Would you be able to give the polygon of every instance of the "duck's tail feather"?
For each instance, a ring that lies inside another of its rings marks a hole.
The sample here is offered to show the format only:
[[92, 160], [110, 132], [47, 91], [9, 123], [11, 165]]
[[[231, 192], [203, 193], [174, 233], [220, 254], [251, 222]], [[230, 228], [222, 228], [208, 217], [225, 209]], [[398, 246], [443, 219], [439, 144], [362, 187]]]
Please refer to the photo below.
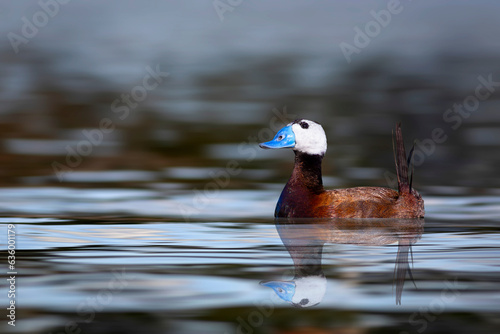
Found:
[[413, 155], [415, 147], [415, 142], [414, 142], [412, 147], [408, 156], [407, 163], [409, 169], [411, 166], [411, 173], [409, 177], [409, 188], [411, 192], [413, 179], [414, 172]]
[[[414, 144], [407, 158], [404, 143], [401, 128], [401, 124], [400, 122], [396, 124], [396, 129], [394, 134], [393, 132], [393, 146], [396, 168], [397, 177], [398, 183], [398, 189], [400, 194], [405, 193], [411, 193], [412, 189], [413, 171], [413, 165], [412, 161], [414, 149]], [[411, 178], [409, 175], [409, 166], [411, 166]]]
[[412, 274], [411, 267], [409, 263], [409, 253], [412, 257], [411, 260], [413, 265], [413, 256], [412, 252], [411, 243], [409, 240], [402, 238], [398, 245], [398, 249], [394, 271], [393, 280], [396, 284], [396, 304], [401, 306], [401, 301], [404, 285], [406, 279], [407, 273], [411, 279], [416, 290], [418, 289]]

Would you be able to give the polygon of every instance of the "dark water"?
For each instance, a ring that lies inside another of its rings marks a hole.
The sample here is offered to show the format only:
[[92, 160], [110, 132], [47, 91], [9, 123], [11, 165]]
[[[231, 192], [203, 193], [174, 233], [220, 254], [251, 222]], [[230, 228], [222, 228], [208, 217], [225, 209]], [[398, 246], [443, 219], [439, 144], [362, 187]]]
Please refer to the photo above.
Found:
[[[341, 43], [355, 44], [357, 27], [363, 30], [390, 4], [386, 1], [322, 1], [308, 2], [234, 2], [221, 20], [211, 0], [197, 4], [185, 2], [70, 1], [50, 9], [30, 0], [0, 3], [0, 122], [0, 243], [5, 277], [16, 276], [14, 287], [5, 278], [0, 283], [3, 306], [9, 304], [8, 289], [15, 288], [16, 327], [0, 322], [0, 332], [41, 333], [500, 333], [500, 173], [500, 130], [499, 3], [492, 1], [473, 3], [466, 1], [400, 2], [400, 11], [348, 61], [342, 52]], [[395, 186], [391, 131], [402, 120], [407, 147], [415, 141], [415, 186], [425, 199], [425, 221], [379, 221], [275, 222], [272, 217], [277, 198], [292, 169], [292, 152], [259, 150], [257, 143], [268, 139], [283, 125], [301, 116], [323, 124], [329, 144], [323, 168], [326, 187]], [[15, 274], [8, 274], [8, 250], [15, 240]], [[26, 35], [25, 23], [44, 19], [35, 32]], [[27, 39], [13, 48], [10, 32]]]

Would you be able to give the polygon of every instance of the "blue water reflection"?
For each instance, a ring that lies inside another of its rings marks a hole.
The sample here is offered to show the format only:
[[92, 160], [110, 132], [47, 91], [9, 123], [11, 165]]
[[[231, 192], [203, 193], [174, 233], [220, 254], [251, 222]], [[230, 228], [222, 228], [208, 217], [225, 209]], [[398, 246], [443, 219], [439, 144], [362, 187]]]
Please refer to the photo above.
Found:
[[[474, 326], [493, 328], [498, 309], [498, 258], [500, 235], [496, 220], [465, 219], [469, 214], [451, 224], [433, 218], [431, 213], [427, 218], [423, 235], [423, 222], [402, 222], [378, 220], [340, 221], [318, 225], [278, 222], [278, 232], [274, 220], [256, 218], [245, 220], [226, 217], [221, 219], [190, 222], [144, 218], [140, 215], [128, 219], [113, 217], [69, 219], [37, 218], [2, 218], [2, 223], [14, 223], [19, 232], [17, 239], [21, 287], [18, 302], [19, 331], [47, 333], [62, 328], [69, 320], [90, 332], [112, 330], [125, 317], [131, 317], [128, 323], [131, 331], [142, 327], [141, 319], [159, 317], [165, 321], [152, 325], [157, 331], [189, 333], [206, 321], [206, 332], [231, 331], [248, 326], [257, 332], [283, 328], [283, 322], [291, 317], [293, 326], [334, 327], [342, 323], [349, 328], [396, 329], [417, 333], [425, 319], [428, 332], [438, 333], [441, 325], [452, 326], [457, 316], [482, 317], [481, 323], [474, 319]], [[288, 281], [312, 274], [321, 274], [324, 293], [319, 304], [300, 311], [279, 298], [274, 291], [258, 284], [261, 280]], [[325, 323], [321, 320], [325, 314], [334, 315]], [[411, 244], [413, 257], [407, 252]], [[172, 330], [172, 322], [180, 328]], [[411, 268], [413, 280], [407, 272]]]
[[309, 307], [317, 305], [323, 300], [327, 283], [322, 267], [322, 256], [325, 243], [333, 243], [371, 246], [397, 243], [398, 247], [395, 260], [394, 277], [396, 288], [396, 304], [400, 304], [405, 280], [407, 275], [413, 279], [409, 262], [409, 256], [411, 252], [411, 245], [418, 241], [422, 235], [424, 223], [424, 219], [276, 219], [276, 227], [282, 241], [293, 260], [295, 273], [293, 280], [263, 281], [262, 285], [272, 288], [280, 298], [298, 307]]

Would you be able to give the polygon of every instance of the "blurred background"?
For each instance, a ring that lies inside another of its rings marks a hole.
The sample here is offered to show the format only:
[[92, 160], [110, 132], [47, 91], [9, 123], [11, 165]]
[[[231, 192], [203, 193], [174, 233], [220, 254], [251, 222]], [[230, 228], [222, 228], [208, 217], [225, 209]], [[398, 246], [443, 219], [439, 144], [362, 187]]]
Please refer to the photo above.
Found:
[[[500, 186], [498, 174], [500, 137], [499, 91], [500, 73], [499, 3], [495, 1], [453, 1], [396, 2], [378, 1], [274, 1], [268, 4], [250, 1], [131, 1], [6, 1], [0, 4], [0, 90], [1, 182], [3, 186], [67, 185], [85, 187], [96, 182], [139, 186], [146, 181], [205, 184], [210, 178], [207, 170], [224, 168], [232, 158], [244, 169], [232, 179], [229, 188], [259, 187], [258, 183], [286, 181], [291, 167], [291, 153], [257, 151], [256, 142], [268, 139], [277, 128], [298, 117], [319, 121], [327, 131], [329, 146], [325, 166], [326, 184], [332, 186], [388, 184], [386, 172], [393, 172], [391, 129], [401, 120], [408, 147], [414, 138], [423, 142], [416, 173], [416, 184], [425, 192], [455, 194], [467, 189], [476, 192]], [[489, 81], [490, 85], [479, 90], [485, 100], [475, 98], [477, 86]], [[432, 144], [434, 129], [442, 129], [439, 143]], [[452, 106], [468, 103], [462, 114]], [[147, 78], [155, 70], [164, 76]], [[109, 131], [100, 131], [102, 119]]]
[[[80, 332], [85, 333], [368, 333], [498, 333], [500, 296], [499, 279], [500, 111], [500, 1], [321, 0], [303, 1], [199, 0], [195, 1], [125, 0], [15, 0], [0, 3], [0, 227], [16, 230], [18, 263], [17, 328], [1, 323], [0, 332], [33, 333]], [[275, 228], [273, 214], [276, 201], [291, 172], [294, 154], [289, 150], [260, 150], [257, 143], [269, 140], [281, 127], [297, 118], [313, 119], [325, 127], [329, 144], [323, 167], [326, 187], [395, 186], [391, 131], [401, 120], [407, 149], [415, 142], [415, 187], [422, 193], [426, 207], [425, 233], [413, 249], [415, 288], [408, 277], [401, 305], [395, 305], [392, 275], [398, 252], [394, 244], [384, 247], [332, 244], [324, 247], [323, 267], [329, 285], [323, 303], [307, 311], [290, 307], [258, 282], [293, 276], [293, 263]], [[81, 308], [106, 292], [117, 273], [124, 273], [125, 286], [93, 308], [94, 320]], [[276, 311], [265, 319], [257, 311], [262, 302], [271, 302]], [[7, 260], [7, 238], [0, 238], [0, 249]], [[455, 282], [453, 299], [443, 298], [451, 283]], [[2, 280], [0, 291], [8, 291], [7, 281]]]

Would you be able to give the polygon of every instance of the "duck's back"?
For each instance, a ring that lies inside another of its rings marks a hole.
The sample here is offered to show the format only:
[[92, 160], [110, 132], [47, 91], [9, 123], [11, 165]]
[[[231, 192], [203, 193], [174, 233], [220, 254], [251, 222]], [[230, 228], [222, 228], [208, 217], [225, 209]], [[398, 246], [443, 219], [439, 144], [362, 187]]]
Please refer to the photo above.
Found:
[[399, 193], [392, 189], [381, 187], [357, 187], [353, 188], [331, 190], [325, 191], [318, 195], [313, 205], [314, 209], [314, 216], [319, 217], [365, 218], [369, 217], [388, 218], [394, 216], [394, 210], [397, 205]]
[[424, 216], [424, 208], [423, 201], [420, 195], [414, 190], [410, 193], [400, 193], [393, 189], [382, 187], [360, 187], [330, 190], [325, 190], [318, 193], [311, 193], [303, 189], [300, 191], [286, 187], [283, 192], [278, 202], [275, 214], [276, 217], [299, 218], [419, 218]]

